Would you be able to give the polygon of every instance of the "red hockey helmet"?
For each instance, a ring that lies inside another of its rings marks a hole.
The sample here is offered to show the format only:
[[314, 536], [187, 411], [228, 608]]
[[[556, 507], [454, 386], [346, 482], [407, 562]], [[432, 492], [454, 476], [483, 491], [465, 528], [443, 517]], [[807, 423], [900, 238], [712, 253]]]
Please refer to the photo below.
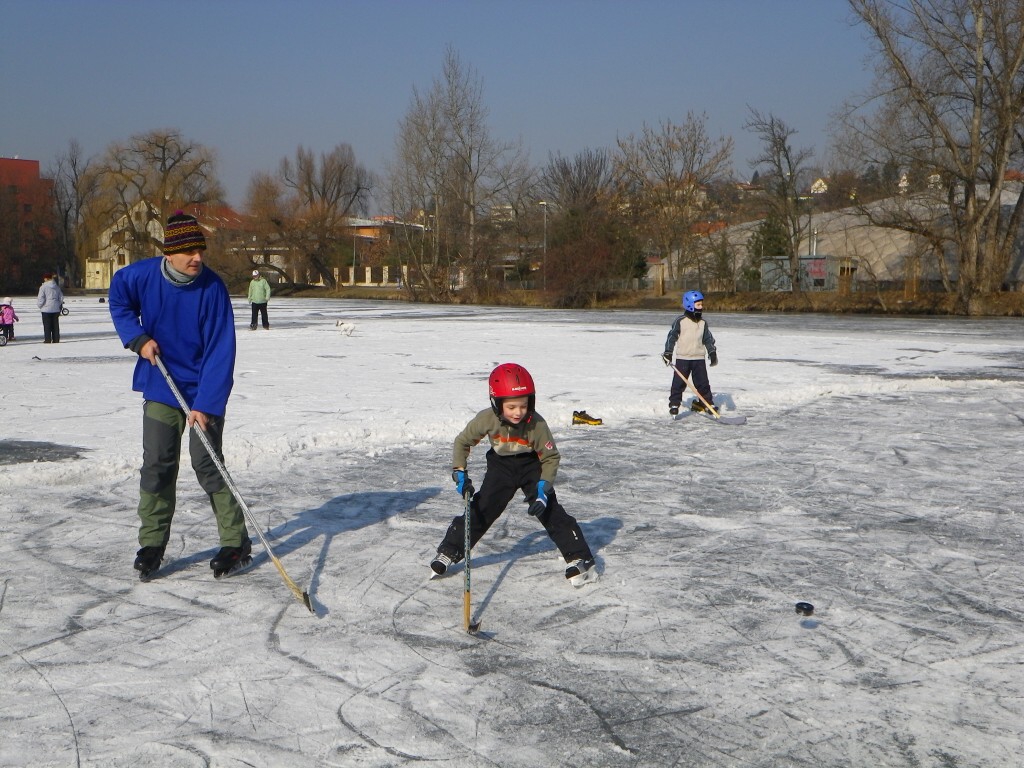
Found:
[[523, 367], [514, 363], [506, 363], [500, 365], [493, 370], [489, 377], [489, 390], [491, 406], [497, 416], [502, 417], [502, 403], [505, 398], [528, 396], [528, 412], [533, 413], [535, 405], [535, 386], [531, 374]]

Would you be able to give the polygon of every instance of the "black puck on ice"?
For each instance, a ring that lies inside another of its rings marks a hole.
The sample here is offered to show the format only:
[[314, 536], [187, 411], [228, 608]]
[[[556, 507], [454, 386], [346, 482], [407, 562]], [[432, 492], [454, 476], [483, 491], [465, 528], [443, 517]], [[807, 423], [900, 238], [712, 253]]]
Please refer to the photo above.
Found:
[[795, 607], [796, 613], [804, 616], [808, 616], [812, 615], [814, 611], [814, 605], [808, 602], [797, 602]]

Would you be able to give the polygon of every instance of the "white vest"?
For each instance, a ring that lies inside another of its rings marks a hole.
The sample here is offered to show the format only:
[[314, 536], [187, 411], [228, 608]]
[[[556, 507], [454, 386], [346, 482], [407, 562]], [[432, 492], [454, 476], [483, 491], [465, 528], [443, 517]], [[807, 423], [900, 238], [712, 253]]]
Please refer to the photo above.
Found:
[[675, 345], [673, 359], [700, 360], [705, 359], [706, 351], [703, 341], [704, 332], [706, 324], [703, 319], [696, 322], [685, 316], [680, 322], [680, 334]]

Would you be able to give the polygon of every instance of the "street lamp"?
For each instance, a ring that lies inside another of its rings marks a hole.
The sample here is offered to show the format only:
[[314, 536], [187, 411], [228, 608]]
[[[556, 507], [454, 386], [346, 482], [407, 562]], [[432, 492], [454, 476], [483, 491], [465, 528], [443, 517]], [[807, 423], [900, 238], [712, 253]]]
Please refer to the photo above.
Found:
[[547, 209], [548, 205], [546, 201], [540, 200], [537, 204], [543, 208], [543, 239], [542, 262], [542, 290], [546, 290], [546, 262], [547, 240]]

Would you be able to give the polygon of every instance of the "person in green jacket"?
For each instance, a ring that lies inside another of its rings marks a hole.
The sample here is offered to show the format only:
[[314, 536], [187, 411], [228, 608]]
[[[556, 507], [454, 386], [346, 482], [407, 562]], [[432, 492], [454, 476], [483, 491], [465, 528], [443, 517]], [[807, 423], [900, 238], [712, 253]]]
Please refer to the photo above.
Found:
[[267, 309], [271, 291], [268, 281], [262, 277], [258, 270], [253, 270], [248, 292], [248, 300], [252, 307], [250, 330], [256, 330], [258, 315], [262, 321], [263, 328], [269, 330], [270, 328]]

